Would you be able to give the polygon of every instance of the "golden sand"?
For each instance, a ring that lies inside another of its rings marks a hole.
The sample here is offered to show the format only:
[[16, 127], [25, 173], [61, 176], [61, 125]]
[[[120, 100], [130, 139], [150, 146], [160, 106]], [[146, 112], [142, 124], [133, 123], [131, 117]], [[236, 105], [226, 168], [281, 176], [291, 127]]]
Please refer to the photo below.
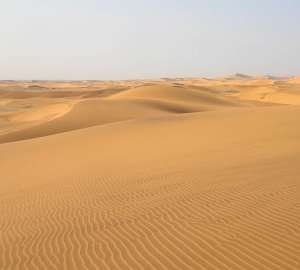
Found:
[[205, 78], [147, 81], [92, 82], [0, 82], [0, 269], [157, 269], [262, 269], [277, 270], [300, 269], [300, 79], [296, 78], [247, 77], [238, 75], [211, 80]]

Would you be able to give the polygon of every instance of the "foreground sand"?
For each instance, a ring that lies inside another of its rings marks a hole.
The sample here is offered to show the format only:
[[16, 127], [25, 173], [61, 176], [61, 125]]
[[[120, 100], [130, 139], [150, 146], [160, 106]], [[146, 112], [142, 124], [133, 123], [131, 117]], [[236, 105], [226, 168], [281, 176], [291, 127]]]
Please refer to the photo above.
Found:
[[[300, 132], [299, 117], [300, 113], [299, 84], [296, 78], [281, 80], [270, 78], [238, 78], [221, 78], [214, 81], [202, 79], [150, 82], [144, 82], [94, 83], [96, 89], [76, 89], [83, 86], [79, 83], [60, 86], [67, 89], [62, 96], [56, 97], [62, 89], [33, 91], [11, 89], [12, 81], [3, 87], [0, 119], [0, 269], [273, 269], [300, 269]], [[24, 82], [14, 87], [29, 87]]]

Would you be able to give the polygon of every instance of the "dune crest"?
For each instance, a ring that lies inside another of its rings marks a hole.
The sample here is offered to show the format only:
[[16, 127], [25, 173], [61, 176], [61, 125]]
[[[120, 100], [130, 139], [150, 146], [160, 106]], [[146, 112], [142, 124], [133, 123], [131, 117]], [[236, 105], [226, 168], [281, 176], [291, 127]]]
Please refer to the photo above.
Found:
[[5, 118], [9, 121], [12, 122], [22, 122], [43, 121], [49, 121], [61, 116], [65, 114], [69, 111], [71, 110], [72, 105], [70, 104], [63, 103], [61, 104], [57, 104], [42, 106], [42, 107], [31, 110], [19, 112], [14, 113], [6, 114]]
[[[19, 122], [34, 121], [35, 119], [36, 124], [23, 129], [0, 135], [0, 143], [11, 142], [21, 140], [30, 139], [93, 126], [148, 117], [156, 117], [167, 114], [192, 113], [235, 107], [246, 106], [247, 105], [237, 101], [232, 101], [222, 95], [211, 93], [207, 90], [203, 89], [194, 89], [190, 88], [160, 85], [132, 88], [117, 93], [113, 93], [109, 96], [98, 99], [92, 98], [77, 101], [71, 105], [62, 103], [63, 104], [50, 105], [28, 111], [13, 113], [6, 116], [6, 119], [14, 123]], [[57, 110], [62, 110], [62, 113], [58, 113]], [[37, 121], [41, 119], [45, 121]]]

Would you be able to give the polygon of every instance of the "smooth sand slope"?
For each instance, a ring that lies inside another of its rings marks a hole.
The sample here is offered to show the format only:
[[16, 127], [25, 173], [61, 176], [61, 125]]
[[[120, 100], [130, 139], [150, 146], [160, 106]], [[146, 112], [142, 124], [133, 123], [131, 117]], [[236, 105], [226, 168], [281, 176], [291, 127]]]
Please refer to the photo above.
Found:
[[[234, 102], [224, 97], [203, 90], [161, 85], [154, 85], [135, 88], [123, 91], [119, 93], [114, 93], [107, 97], [99, 99], [92, 98], [76, 100], [72, 103], [51, 105], [36, 108], [25, 111], [3, 114], [2, 118], [12, 123], [17, 124], [31, 120], [31, 125], [3, 134], [0, 133], [0, 143], [29, 139], [88, 127], [103, 124], [127, 120], [149, 117], [156, 117], [167, 114], [176, 114], [215, 110], [230, 107], [245, 106], [247, 105], [240, 102]], [[49, 115], [56, 116], [50, 119]], [[67, 107], [64, 110], [63, 106]]]
[[148, 86], [128, 89], [104, 98], [63, 101], [73, 105], [65, 111], [54, 107], [62, 114], [54, 118], [33, 119], [30, 127], [20, 127], [17, 134], [6, 131], [6, 135], [13, 134], [10, 143], [4, 140], [0, 145], [0, 269], [201, 269], [300, 269], [300, 146], [299, 105], [254, 105], [226, 92], [219, 81], [211, 84], [215, 91], [186, 87], [181, 88], [168, 85]]

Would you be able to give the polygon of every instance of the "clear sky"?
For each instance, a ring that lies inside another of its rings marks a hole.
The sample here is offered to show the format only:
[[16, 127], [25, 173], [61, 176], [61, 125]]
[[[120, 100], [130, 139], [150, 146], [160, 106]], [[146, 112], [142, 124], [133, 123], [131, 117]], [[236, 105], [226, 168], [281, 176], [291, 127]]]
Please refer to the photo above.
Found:
[[295, 0], [0, 0], [0, 79], [120, 79], [153, 78], [169, 76], [216, 76], [234, 73], [285, 75], [300, 75], [300, 0]]

